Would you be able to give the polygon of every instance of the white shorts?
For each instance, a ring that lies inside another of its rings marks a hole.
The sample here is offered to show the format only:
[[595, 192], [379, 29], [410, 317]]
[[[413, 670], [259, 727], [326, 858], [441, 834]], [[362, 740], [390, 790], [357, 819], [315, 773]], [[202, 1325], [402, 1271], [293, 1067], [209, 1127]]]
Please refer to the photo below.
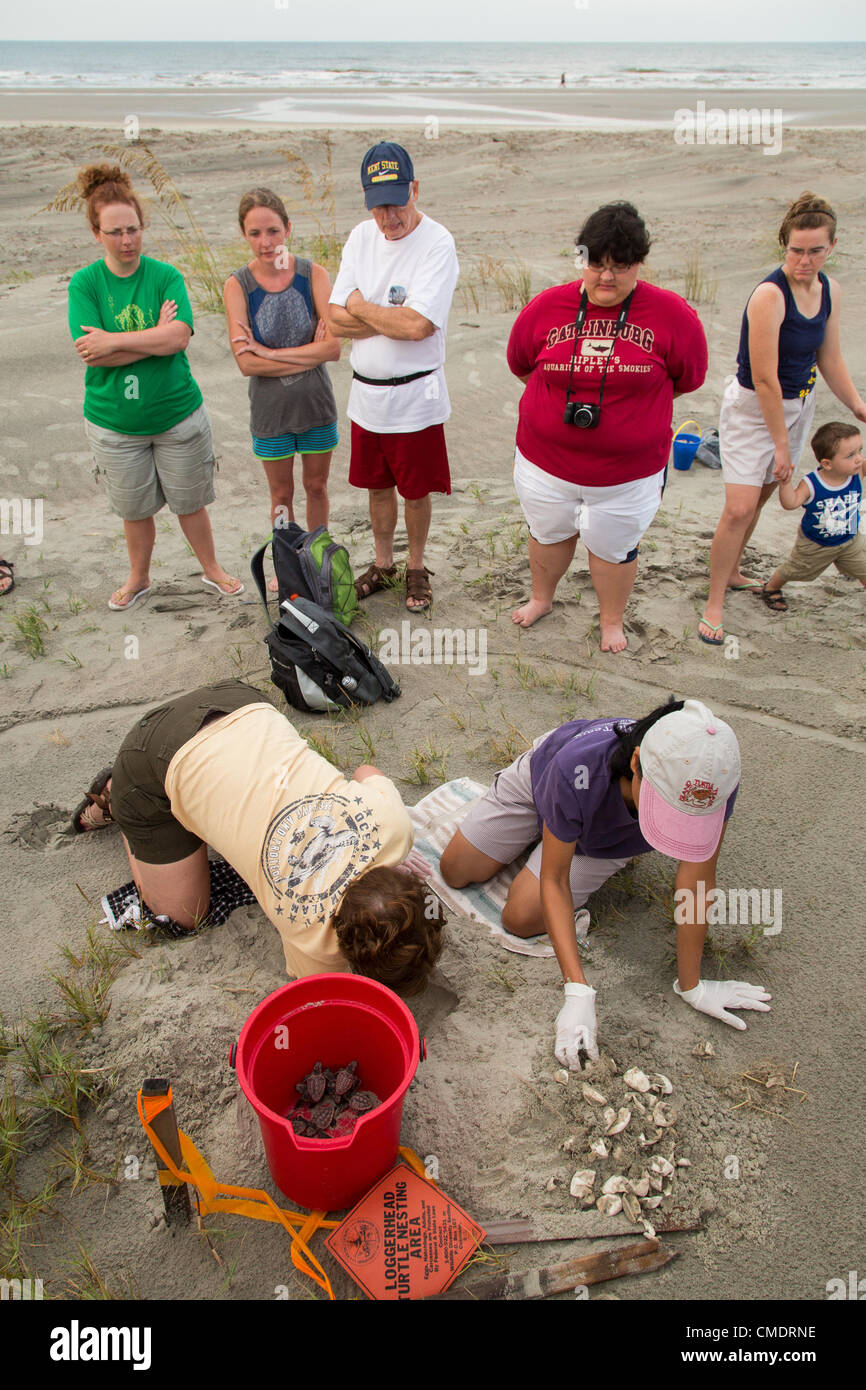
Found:
[[660, 504], [666, 470], [632, 482], [605, 487], [573, 484], [539, 468], [515, 450], [514, 483], [531, 535], [539, 544], [550, 545], [580, 535], [589, 551], [600, 559], [613, 563], [622, 563], [633, 558], [639, 543], [654, 518]]
[[[720, 412], [719, 430], [723, 479], [725, 483], [759, 487], [774, 482], [775, 448], [761, 410], [756, 392], [740, 384], [735, 375], [726, 381]], [[784, 417], [788, 435], [791, 458], [795, 469], [807, 438], [814, 418], [817, 392], [813, 389], [807, 396], [783, 400]]]

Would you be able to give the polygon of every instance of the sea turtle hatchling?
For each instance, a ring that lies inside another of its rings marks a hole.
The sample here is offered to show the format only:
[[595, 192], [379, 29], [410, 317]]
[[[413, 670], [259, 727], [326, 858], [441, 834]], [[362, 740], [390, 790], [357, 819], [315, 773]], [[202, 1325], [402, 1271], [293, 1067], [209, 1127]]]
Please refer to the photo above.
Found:
[[294, 1085], [298, 1098], [286, 1116], [295, 1133], [303, 1137], [323, 1139], [341, 1137], [351, 1133], [360, 1116], [381, 1104], [378, 1097], [374, 1092], [359, 1090], [361, 1083], [357, 1073], [358, 1062], [354, 1060], [333, 1069], [325, 1067], [322, 1061], [317, 1061], [310, 1072]]

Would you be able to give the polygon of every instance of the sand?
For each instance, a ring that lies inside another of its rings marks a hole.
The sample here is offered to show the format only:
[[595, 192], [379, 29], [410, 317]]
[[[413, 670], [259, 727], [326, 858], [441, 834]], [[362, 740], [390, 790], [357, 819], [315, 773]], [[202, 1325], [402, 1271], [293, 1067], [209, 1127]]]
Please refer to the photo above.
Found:
[[[622, 1300], [823, 1300], [827, 1282], [862, 1266], [863, 1118], [851, 1081], [863, 1072], [861, 851], [863, 798], [864, 593], [832, 570], [812, 585], [789, 587], [790, 613], [778, 618], [747, 593], [730, 597], [725, 624], [737, 647], [714, 652], [695, 638], [707, 582], [707, 552], [723, 498], [720, 474], [698, 467], [671, 474], [662, 509], [648, 536], [627, 618], [628, 654], [599, 652], [596, 608], [581, 548], [551, 617], [524, 634], [512, 627], [510, 609], [529, 591], [525, 532], [510, 480], [519, 387], [506, 368], [503, 349], [515, 314], [479, 285], [473, 265], [483, 253], [528, 263], [535, 291], [567, 277], [578, 218], [610, 197], [632, 197], [652, 229], [651, 275], [681, 293], [686, 257], [698, 250], [715, 289], [699, 309], [711, 346], [709, 379], [675, 414], [714, 426], [747, 292], [773, 264], [773, 235], [788, 199], [809, 186], [831, 198], [841, 215], [835, 271], [844, 287], [843, 345], [854, 381], [865, 382], [863, 132], [790, 130], [778, 159], [751, 147], [677, 147], [669, 131], [620, 134], [452, 130], [426, 142], [411, 128], [394, 130], [416, 153], [423, 208], [453, 230], [471, 291], [456, 296], [447, 342], [453, 496], [435, 501], [428, 564], [435, 573], [434, 624], [487, 630], [487, 673], [459, 666], [401, 667], [402, 699], [363, 716], [376, 760], [414, 803], [428, 788], [412, 783], [412, 752], [434, 759], [430, 775], [490, 777], [526, 740], [570, 717], [641, 713], [670, 694], [700, 697], [735, 727], [744, 757], [742, 789], [720, 861], [721, 886], [783, 889], [783, 932], [736, 951], [749, 927], [714, 930], [731, 976], [766, 983], [774, 1006], [739, 1033], [690, 1010], [672, 995], [674, 933], [659, 898], [674, 876], [670, 860], [646, 855], [594, 903], [588, 970], [598, 992], [600, 1079], [633, 1065], [671, 1077], [677, 1154], [689, 1158], [665, 1207], [702, 1220], [702, 1230], [666, 1238], [682, 1253], [666, 1270], [602, 1290]], [[221, 601], [203, 589], [175, 523], [159, 517], [153, 593], [127, 615], [109, 613], [105, 599], [125, 575], [122, 533], [93, 479], [81, 421], [82, 375], [66, 331], [66, 280], [94, 251], [82, 217], [37, 215], [59, 186], [117, 133], [64, 124], [3, 131], [4, 190], [0, 207], [6, 493], [44, 495], [44, 541], [2, 536], [2, 553], [17, 563], [17, 588], [0, 613], [2, 795], [0, 861], [5, 903], [0, 1005], [8, 1020], [51, 996], [64, 945], [79, 949], [96, 902], [128, 877], [119, 835], [70, 837], [67, 813], [143, 709], [201, 683], [239, 674], [268, 691], [263, 614], [250, 586], [240, 601]], [[31, 1271], [61, 1292], [79, 1239], [109, 1286], [154, 1299], [272, 1299], [278, 1285], [303, 1298], [311, 1287], [291, 1270], [286, 1239], [278, 1230], [229, 1217], [215, 1222], [222, 1267], [198, 1237], [167, 1232], [133, 1096], [145, 1075], [171, 1076], [180, 1119], [223, 1182], [271, 1186], [256, 1126], [226, 1056], [253, 1005], [284, 981], [278, 937], [258, 908], [248, 908], [219, 929], [180, 943], [141, 943], [112, 986], [108, 1019], [82, 1043], [89, 1066], [116, 1068], [115, 1090], [85, 1121], [94, 1169], [120, 1172], [117, 1185], [58, 1193], [62, 1221], [44, 1222]], [[430, 1052], [406, 1098], [402, 1141], [437, 1160], [442, 1185], [479, 1220], [574, 1213], [568, 1186], [588, 1120], [577, 1076], [558, 1084], [551, 1037], [561, 994], [556, 962], [506, 956], [481, 927], [452, 917], [439, 970], [415, 1011]], [[249, 451], [246, 393], [217, 315], [199, 315], [189, 358], [213, 418], [221, 464], [212, 516], [222, 562], [241, 573], [267, 529], [266, 490]], [[183, 189], [214, 244], [231, 244], [237, 195], [257, 181], [291, 193], [281, 146], [317, 158], [317, 133], [257, 130], [142, 132]], [[361, 567], [370, 558], [365, 498], [347, 486], [348, 427], [332, 465], [332, 527]], [[343, 236], [362, 214], [356, 163], [379, 129], [335, 131], [336, 221]], [[792, 544], [795, 521], [772, 504], [748, 552], [746, 571], [765, 577]], [[18, 1171], [23, 1193], [35, 1191], [63, 1128], [43, 1123]], [[31, 659], [11, 622], [33, 604], [45, 613], [46, 654]], [[365, 607], [367, 638], [407, 617], [397, 598], [380, 594]], [[325, 727], [347, 769], [368, 757], [355, 726]], [[519, 1248], [508, 1268], [524, 1269], [574, 1251], [559, 1245]], [[348, 352], [332, 372], [342, 417], [349, 383]], [[845, 416], [821, 382], [817, 422]], [[796, 1091], [750, 1084], [742, 1076], [793, 1078]], [[124, 1180], [128, 1154], [140, 1159], [139, 1180]], [[720, 975], [724, 963], [707, 955], [704, 974]], [[338, 1296], [353, 1296], [349, 1280], [335, 1274]], [[297, 719], [320, 736], [321, 719]], [[302, 209], [296, 231], [314, 230]], [[707, 1039], [715, 1057], [692, 1054]]]

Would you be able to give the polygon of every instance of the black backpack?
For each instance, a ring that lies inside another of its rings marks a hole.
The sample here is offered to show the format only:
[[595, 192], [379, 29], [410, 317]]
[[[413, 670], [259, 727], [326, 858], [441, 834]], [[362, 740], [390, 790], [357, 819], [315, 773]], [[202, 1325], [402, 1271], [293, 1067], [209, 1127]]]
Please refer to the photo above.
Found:
[[268, 544], [272, 545], [273, 561], [278, 584], [278, 600], [280, 604], [296, 593], [308, 598], [336, 616], [346, 626], [350, 625], [357, 612], [358, 605], [350, 559], [345, 548], [332, 540], [327, 528], [320, 526], [310, 534], [293, 521], [275, 527], [271, 540], [258, 550], [251, 561], [251, 572], [267, 609], [267, 592], [265, 587], [263, 560]]
[[383, 697], [388, 703], [401, 694], [400, 688], [372, 651], [322, 606], [296, 594], [281, 603], [281, 615], [265, 638], [271, 662], [271, 679], [293, 707], [304, 712], [322, 711], [333, 705], [344, 708], [355, 705], [369, 705]]

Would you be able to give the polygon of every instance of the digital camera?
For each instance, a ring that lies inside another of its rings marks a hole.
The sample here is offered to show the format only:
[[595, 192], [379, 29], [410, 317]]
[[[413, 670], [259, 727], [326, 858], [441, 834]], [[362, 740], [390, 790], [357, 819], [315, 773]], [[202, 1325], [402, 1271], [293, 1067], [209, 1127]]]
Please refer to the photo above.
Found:
[[601, 407], [597, 404], [575, 402], [566, 403], [564, 415], [564, 423], [572, 425], [582, 429], [589, 429], [597, 427], [600, 421]]

